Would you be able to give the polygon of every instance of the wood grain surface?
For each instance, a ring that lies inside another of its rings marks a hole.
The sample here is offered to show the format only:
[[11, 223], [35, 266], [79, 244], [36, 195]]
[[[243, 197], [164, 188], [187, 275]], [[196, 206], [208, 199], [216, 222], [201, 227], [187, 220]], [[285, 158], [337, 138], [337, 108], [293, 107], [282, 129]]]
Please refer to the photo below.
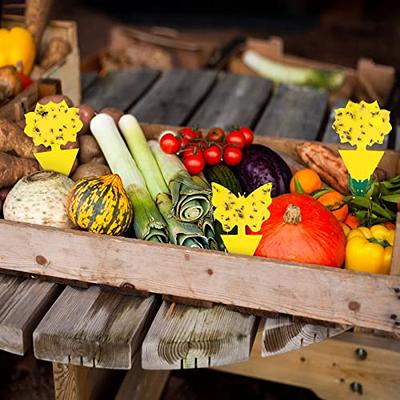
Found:
[[0, 349], [6, 351], [17, 354], [22, 355], [31, 347], [31, 334], [38, 323], [57, 296], [59, 292], [58, 285], [48, 282], [42, 282], [38, 280], [28, 279], [12, 276], [1, 275], [0, 276]]
[[156, 123], [181, 124], [185, 122], [189, 115], [206, 95], [216, 78], [216, 72], [211, 70], [194, 70], [174, 69], [164, 73], [151, 89], [138, 103], [129, 110], [129, 113], [134, 114], [139, 121]]
[[255, 77], [228, 74], [221, 76], [221, 78], [191, 119], [188, 125], [193, 126], [199, 126], [203, 128], [220, 127], [224, 129], [231, 128], [237, 125], [242, 126], [253, 126], [257, 117], [264, 108], [267, 101], [271, 93], [272, 83], [267, 80]]
[[[259, 331], [253, 349], [250, 361], [246, 363], [233, 364], [215, 368], [221, 371], [308, 388], [315, 392], [321, 399], [332, 400], [354, 400], [358, 399], [377, 400], [394, 400], [398, 398], [398, 390], [400, 383], [400, 341], [363, 334], [345, 333], [335, 338], [294, 351], [266, 358], [261, 358], [261, 331]], [[362, 358], [356, 355], [363, 354]]]
[[328, 97], [325, 91], [304, 87], [282, 84], [280, 84], [273, 95], [258, 123], [255, 131], [256, 134], [280, 137], [298, 138], [311, 140], [315, 140], [319, 132], [328, 107]]
[[[82, 232], [0, 221], [0, 235], [7, 235], [10, 246], [2, 250], [1, 268], [7, 269], [114, 286], [133, 285], [136, 289], [233, 305], [259, 310], [272, 311], [328, 321], [396, 332], [400, 329], [390, 316], [398, 313], [400, 302], [400, 276], [373, 275], [326, 267], [310, 266], [303, 264], [287, 263], [254, 257], [228, 255], [218, 252], [181, 248], [171, 245], [160, 245], [133, 239], [109, 237]], [[51, 247], [47, 246], [48, 241], [52, 243]]]
[[35, 356], [40, 359], [62, 363], [68, 363], [80, 366], [115, 369], [130, 369], [132, 365], [131, 361], [147, 330], [150, 321], [156, 310], [156, 302], [154, 296], [146, 298], [124, 295], [117, 295], [113, 293], [102, 291], [97, 285], [86, 289], [66, 287], [63, 292], [39, 324], [33, 334]]
[[157, 314], [142, 345], [142, 366], [146, 369], [179, 369], [207, 367], [245, 361], [249, 358], [256, 325], [254, 316], [241, 314], [227, 309], [221, 305], [217, 305], [211, 308], [191, 307], [179, 304], [164, 302]]
[[90, 104], [98, 111], [105, 107], [114, 107], [126, 111], [132, 104], [138, 100], [141, 96], [157, 78], [159, 74], [158, 71], [147, 69], [133, 70], [111, 71], [103, 78], [97, 80], [84, 91], [82, 102]]

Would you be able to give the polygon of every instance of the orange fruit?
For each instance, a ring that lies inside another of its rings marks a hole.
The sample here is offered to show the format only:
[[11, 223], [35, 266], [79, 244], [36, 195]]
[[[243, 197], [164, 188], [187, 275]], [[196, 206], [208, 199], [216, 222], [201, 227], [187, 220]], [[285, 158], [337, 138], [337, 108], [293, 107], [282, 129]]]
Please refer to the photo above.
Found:
[[355, 229], [360, 225], [360, 221], [359, 220], [356, 216], [349, 213], [344, 221], [344, 223], [352, 229]]
[[348, 215], [348, 205], [342, 202], [344, 197], [341, 193], [335, 191], [331, 191], [316, 199], [324, 205], [331, 211], [338, 221], [343, 222], [345, 221]]
[[309, 194], [321, 188], [322, 184], [321, 180], [318, 174], [313, 170], [309, 168], [305, 168], [297, 171], [293, 176], [290, 183], [290, 193], [296, 193], [295, 184], [295, 180], [296, 178], [305, 193]]

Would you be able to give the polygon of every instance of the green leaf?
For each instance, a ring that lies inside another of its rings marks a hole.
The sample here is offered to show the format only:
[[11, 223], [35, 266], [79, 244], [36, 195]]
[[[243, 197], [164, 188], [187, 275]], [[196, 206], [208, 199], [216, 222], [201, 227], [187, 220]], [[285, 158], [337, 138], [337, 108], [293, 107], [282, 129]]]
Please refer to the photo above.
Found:
[[331, 188], [327, 187], [325, 188], [319, 189], [311, 193], [312, 197], [316, 200], [321, 197], [325, 194], [331, 192], [332, 190]]
[[400, 193], [397, 193], [393, 194], [383, 195], [382, 198], [385, 201], [393, 203], [399, 203], [400, 201]]
[[294, 184], [296, 193], [304, 194], [305, 193], [300, 183], [296, 177], [294, 179]]

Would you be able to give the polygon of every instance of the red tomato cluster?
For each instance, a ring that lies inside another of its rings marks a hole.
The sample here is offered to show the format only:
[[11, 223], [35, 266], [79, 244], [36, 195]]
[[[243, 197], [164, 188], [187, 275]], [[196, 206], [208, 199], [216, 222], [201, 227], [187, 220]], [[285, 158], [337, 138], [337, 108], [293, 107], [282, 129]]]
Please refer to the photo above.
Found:
[[254, 138], [254, 132], [249, 128], [240, 128], [233, 130], [226, 134], [224, 130], [217, 127], [210, 130], [204, 139], [201, 131], [186, 127], [179, 130], [176, 134], [170, 131], [164, 133], [160, 138], [160, 146], [163, 151], [169, 154], [176, 154], [182, 157], [184, 165], [190, 174], [194, 175], [202, 172], [206, 164], [211, 165], [216, 165], [223, 161], [226, 165], [233, 166], [238, 165], [242, 159], [242, 148], [251, 144]]

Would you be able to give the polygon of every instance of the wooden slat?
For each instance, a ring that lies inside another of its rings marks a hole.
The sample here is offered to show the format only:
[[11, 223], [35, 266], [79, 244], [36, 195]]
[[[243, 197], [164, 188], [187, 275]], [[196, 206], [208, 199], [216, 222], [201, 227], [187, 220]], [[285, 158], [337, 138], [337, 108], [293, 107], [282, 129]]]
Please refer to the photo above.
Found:
[[87, 72], [85, 73], [81, 73], [81, 90], [83, 94], [96, 80], [98, 76], [98, 73], [96, 72]]
[[31, 334], [38, 323], [57, 296], [58, 292], [58, 288], [56, 284], [10, 276], [0, 275], [0, 349], [6, 351], [17, 354], [22, 355], [26, 352], [31, 345]]
[[160, 397], [167, 382], [169, 374], [169, 371], [161, 370], [151, 371], [142, 369], [141, 364], [141, 351], [139, 350], [135, 355], [132, 364], [132, 368], [127, 372], [123, 381], [115, 398], [115, 400], [158, 400]]
[[212, 85], [216, 78], [216, 72], [209, 70], [192, 70], [174, 69], [163, 74], [162, 76], [151, 89], [129, 112], [135, 115], [138, 120], [145, 122], [176, 124], [182, 124], [203, 98]]
[[340, 326], [320, 325], [313, 322], [308, 322], [297, 320], [288, 316], [281, 316], [274, 318], [266, 318], [263, 325], [262, 344], [262, 356], [266, 357], [299, 349], [306, 346], [318, 343], [338, 335], [351, 328], [348, 326]]
[[[398, 398], [400, 381], [400, 341], [396, 340], [351, 333], [347, 333], [326, 341], [294, 351], [268, 358], [262, 358], [260, 346], [261, 332], [257, 335], [250, 362], [225, 366], [216, 368], [221, 371], [303, 387], [313, 390], [320, 398], [328, 400], [344, 399], [349, 400], [363, 399], [370, 400], [393, 400]], [[365, 358], [357, 358], [356, 353], [357, 348], [365, 351]], [[362, 395], [350, 388], [360, 388]]]
[[[156, 244], [134, 239], [109, 237], [82, 232], [4, 221], [0, 221], [0, 236], [7, 237], [8, 246], [2, 248], [0, 265], [5, 270], [12, 270], [67, 279], [73, 279], [119, 287], [129, 284], [139, 290], [210, 301], [258, 310], [273, 311], [327, 321], [396, 332], [400, 329], [390, 316], [398, 313], [400, 305], [400, 276], [373, 275], [326, 267], [310, 266], [303, 264], [287, 263], [254, 257], [227, 255], [223, 253], [185, 248], [164, 244]], [[66, 243], [75, 251], [66, 251]]]
[[40, 359], [62, 363], [70, 363], [76, 365], [103, 368], [127, 369], [131, 368], [131, 361], [147, 329], [149, 321], [155, 313], [156, 303], [154, 296], [146, 298], [124, 295], [120, 295], [103, 291], [97, 286], [92, 286], [88, 289], [82, 289], [67, 287], [65, 289], [37, 327], [33, 334], [35, 356]]
[[149, 87], [155, 80], [160, 72], [148, 69], [135, 70], [137, 69], [129, 70], [111, 71], [103, 78], [99, 79], [83, 93], [83, 103], [90, 103], [96, 110], [100, 110], [105, 107], [115, 107], [124, 111], [128, 109]]
[[272, 83], [267, 80], [250, 76], [242, 76], [231, 74], [227, 74], [224, 78], [220, 80], [210, 93], [191, 119], [188, 125], [193, 126], [200, 126], [203, 128], [209, 128], [217, 126], [225, 129], [236, 125], [245, 126], [252, 126], [256, 118], [263, 109], [270, 95], [272, 87]]
[[246, 361], [249, 357], [255, 332], [255, 317], [228, 310], [224, 306], [217, 305], [212, 308], [190, 307], [173, 303], [164, 302], [157, 314], [142, 345], [142, 366], [146, 369], [170, 369], [207, 367], [228, 364], [234, 362]]
[[318, 134], [327, 109], [328, 99], [327, 93], [321, 90], [311, 89], [313, 88], [280, 84], [270, 101], [266, 109], [256, 127], [256, 134], [273, 136], [315, 140]]

